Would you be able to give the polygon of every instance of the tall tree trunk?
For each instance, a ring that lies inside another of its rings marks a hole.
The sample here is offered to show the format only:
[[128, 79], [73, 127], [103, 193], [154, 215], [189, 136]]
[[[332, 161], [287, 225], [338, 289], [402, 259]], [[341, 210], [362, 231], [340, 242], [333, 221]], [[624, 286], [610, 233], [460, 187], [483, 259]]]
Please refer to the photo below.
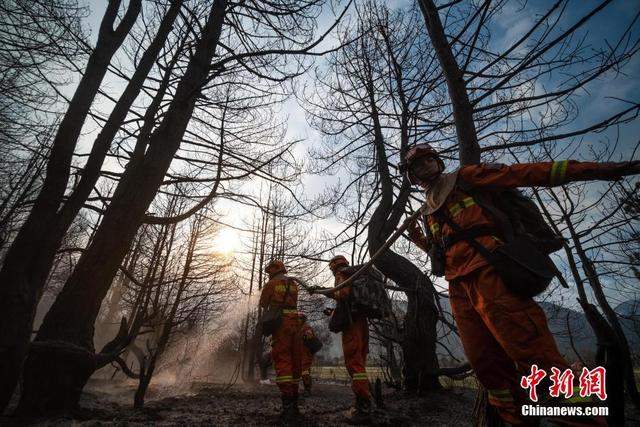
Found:
[[459, 146], [460, 165], [475, 164], [480, 162], [480, 148], [478, 143], [477, 134], [473, 117], [473, 107], [470, 103], [462, 72], [457, 63], [443, 28], [437, 8], [432, 0], [419, 0], [418, 2], [424, 18], [430, 39], [434, 48], [445, 77], [452, 106], [454, 119]]
[[[389, 249], [376, 259], [374, 264], [381, 272], [407, 291], [408, 306], [404, 322], [404, 335], [402, 345], [403, 350], [405, 391], [418, 394], [441, 387], [437, 377], [432, 373], [438, 370], [438, 362], [436, 354], [437, 326], [438, 312], [434, 299], [435, 291], [432, 283], [423, 272], [407, 259]], [[367, 81], [370, 107], [370, 114], [373, 126], [373, 137], [376, 154], [376, 163], [379, 176], [382, 197], [371, 218], [368, 228], [368, 248], [370, 255], [375, 254], [393, 232], [404, 214], [410, 191], [410, 184], [405, 176], [399, 193], [394, 203], [394, 189], [389, 167], [379, 115], [374, 94], [373, 81], [370, 76]], [[403, 149], [406, 150], [406, 132], [403, 133]], [[402, 118], [407, 121], [406, 110]], [[406, 122], [402, 129], [407, 130]]]
[[[182, 296], [187, 286], [188, 277], [190, 272], [197, 241], [200, 235], [200, 224], [196, 222], [193, 226], [184, 265], [177, 292], [167, 316], [164, 320], [158, 327], [162, 328], [160, 336], [156, 344], [156, 348], [149, 355], [148, 362], [144, 368], [141, 365], [139, 384], [134, 396], [134, 408], [142, 408], [144, 404], [145, 395], [154, 373], [158, 358], [161, 357], [165, 350], [171, 336], [177, 311], [182, 301]], [[165, 259], [169, 258], [169, 249]], [[170, 241], [173, 242], [173, 236]]]
[[618, 352], [624, 367], [625, 381], [627, 391], [636, 408], [640, 406], [640, 396], [637, 387], [631, 354], [628, 342], [621, 325], [618, 316], [609, 303], [604, 293], [602, 284], [600, 280], [597, 272], [591, 260], [583, 249], [582, 244], [570, 218], [566, 215], [565, 222], [569, 229], [574, 246], [582, 265], [583, 272], [593, 291], [596, 300], [615, 336], [617, 342]]
[[[226, 10], [226, 1], [219, 0], [213, 5], [201, 38], [178, 85], [173, 99], [162, 121], [150, 138], [147, 152], [140, 161], [129, 163], [114, 193], [112, 200], [91, 243], [79, 260], [77, 266], [45, 318], [36, 339], [39, 344], [36, 351], [30, 351], [25, 363], [24, 390], [18, 412], [33, 414], [44, 414], [73, 410], [77, 404], [81, 390], [96, 367], [93, 346], [93, 326], [101, 304], [146, 212], [158, 189], [182, 140], [195, 106], [196, 99], [209, 72], [209, 67], [216, 50]], [[59, 343], [65, 343], [68, 350], [59, 351]], [[81, 347], [82, 352], [74, 351]]]
[[127, 11], [119, 25], [114, 30], [114, 23], [117, 17], [121, 0], [110, 0], [100, 27], [96, 46], [89, 58], [86, 68], [53, 140], [42, 186], [30, 213], [7, 253], [0, 274], [0, 331], [0, 411], [5, 408], [14, 390], [23, 360], [28, 348], [34, 314], [40, 293], [48, 276], [57, 249], [64, 234], [54, 228], [58, 210], [68, 184], [73, 153], [84, 122], [114, 54], [120, 46], [133, 25], [141, 8], [141, 0], [130, 1]]

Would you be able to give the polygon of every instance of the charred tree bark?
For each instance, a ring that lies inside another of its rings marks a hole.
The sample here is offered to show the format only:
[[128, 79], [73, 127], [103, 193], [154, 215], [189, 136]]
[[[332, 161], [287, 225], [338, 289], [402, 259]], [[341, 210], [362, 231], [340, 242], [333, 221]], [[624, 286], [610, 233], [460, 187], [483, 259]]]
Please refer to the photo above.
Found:
[[459, 144], [460, 165], [475, 164], [480, 162], [480, 150], [473, 115], [473, 107], [470, 103], [462, 72], [455, 58], [445, 34], [437, 9], [432, 0], [419, 0], [419, 5], [424, 17], [429, 36], [443, 71], [445, 77], [452, 106], [455, 126]]
[[[407, 392], [418, 394], [441, 387], [437, 377], [433, 374], [438, 368], [436, 349], [438, 311], [434, 299], [435, 290], [428, 277], [407, 259], [388, 249], [373, 263], [381, 272], [407, 291], [408, 304], [404, 324], [404, 336], [402, 342], [404, 365], [404, 387]], [[373, 81], [368, 71], [364, 71], [368, 74], [367, 81], [377, 169], [379, 176], [382, 197], [371, 218], [368, 228], [368, 250], [371, 255], [377, 251], [394, 231], [405, 212], [411, 186], [405, 176], [399, 193], [394, 203], [394, 188], [388, 165], [388, 159], [384, 144], [384, 137], [374, 94]], [[402, 120], [402, 142], [403, 150], [407, 150], [408, 111], [405, 110]]]
[[86, 69], [54, 139], [43, 185], [30, 214], [8, 252], [0, 276], [0, 321], [7, 326], [0, 335], [0, 360], [2, 384], [0, 388], [0, 407], [4, 408], [14, 388], [17, 374], [27, 349], [33, 315], [41, 291], [46, 281], [57, 251], [65, 234], [98, 180], [102, 163], [114, 137], [124, 120], [169, 33], [179, 9], [179, 1], [173, 4], [162, 23], [158, 34], [141, 59], [139, 66], [94, 144], [79, 184], [66, 204], [60, 209], [61, 202], [68, 184], [73, 153], [83, 124], [114, 54], [121, 45], [134, 24], [141, 9], [141, 0], [131, 1], [122, 20], [114, 30], [114, 24], [121, 1], [113, 0], [109, 3], [100, 27], [97, 44], [89, 59]]
[[53, 365], [49, 359], [48, 343], [63, 341], [82, 347], [91, 353], [93, 349], [93, 326], [101, 304], [146, 212], [157, 191], [182, 140], [193, 111], [202, 85], [209, 73], [209, 68], [218, 43], [226, 10], [226, 1], [218, 0], [212, 7], [200, 40], [175, 93], [174, 97], [162, 121], [150, 138], [147, 151], [141, 161], [129, 163], [115, 191], [110, 205], [91, 243], [79, 260], [77, 266], [57, 299], [46, 316], [36, 338], [43, 351], [30, 353], [26, 361], [22, 411], [33, 415], [52, 413], [68, 410], [70, 406], [62, 407], [50, 398], [54, 395], [74, 395], [68, 403], [77, 403], [74, 393], [83, 387], [92, 372], [89, 363], [82, 371], [70, 372], [66, 368], [72, 361], [63, 357], [57, 359]]

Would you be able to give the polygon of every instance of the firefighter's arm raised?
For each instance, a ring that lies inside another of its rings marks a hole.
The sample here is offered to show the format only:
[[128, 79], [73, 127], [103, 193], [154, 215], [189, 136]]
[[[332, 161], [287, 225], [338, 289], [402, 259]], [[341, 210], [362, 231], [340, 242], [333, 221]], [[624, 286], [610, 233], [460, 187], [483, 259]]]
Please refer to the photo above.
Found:
[[524, 163], [511, 165], [493, 164], [485, 164], [465, 166], [459, 170], [459, 178], [472, 187], [509, 188], [532, 186], [556, 186], [575, 181], [594, 180], [617, 180], [627, 175], [632, 175], [640, 173], [640, 161], [611, 163], [581, 162], [570, 160], [535, 163]]

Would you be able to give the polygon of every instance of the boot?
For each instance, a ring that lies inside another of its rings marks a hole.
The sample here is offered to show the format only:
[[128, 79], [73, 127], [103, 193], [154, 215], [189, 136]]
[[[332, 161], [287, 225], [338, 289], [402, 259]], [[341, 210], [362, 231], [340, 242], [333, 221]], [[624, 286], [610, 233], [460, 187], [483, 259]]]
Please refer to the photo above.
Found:
[[295, 416], [295, 420], [298, 421], [300, 420], [301, 415], [298, 404], [298, 396], [295, 396], [292, 401], [293, 411], [293, 412]]
[[292, 426], [296, 425], [298, 420], [299, 412], [297, 405], [297, 397], [289, 396], [282, 396], [282, 411], [279, 420], [280, 425], [288, 426]]
[[308, 380], [303, 383], [304, 387], [304, 391], [303, 396], [306, 397], [310, 397], [311, 395], [311, 386], [312, 388], [311, 380]]
[[367, 425], [371, 423], [371, 403], [370, 399], [358, 396], [354, 404], [345, 415], [345, 420], [348, 424], [355, 425]]

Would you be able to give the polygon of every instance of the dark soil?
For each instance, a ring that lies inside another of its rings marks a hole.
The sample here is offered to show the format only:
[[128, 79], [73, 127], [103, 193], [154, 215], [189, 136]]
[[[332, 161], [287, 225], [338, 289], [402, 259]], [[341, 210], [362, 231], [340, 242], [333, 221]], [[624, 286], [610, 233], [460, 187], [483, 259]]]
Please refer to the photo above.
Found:
[[[19, 425], [58, 426], [120, 426], [159, 425], [164, 426], [219, 425], [239, 425], [248, 426], [277, 425], [280, 408], [279, 394], [276, 385], [248, 385], [238, 384], [231, 387], [207, 383], [194, 384], [189, 392], [180, 393], [169, 389], [156, 387], [151, 389], [144, 408], [136, 411], [132, 407], [134, 387], [130, 385], [108, 386], [104, 383], [91, 383], [86, 389], [81, 402], [81, 407], [73, 417], [43, 420], [22, 420]], [[455, 388], [432, 393], [423, 397], [408, 397], [392, 390], [386, 390], [383, 394], [384, 407], [374, 411], [374, 426], [470, 426], [475, 396], [474, 390]], [[315, 384], [312, 397], [301, 399], [300, 406], [303, 417], [302, 426], [334, 426], [347, 425], [343, 420], [343, 413], [350, 407], [353, 398], [349, 387], [329, 384]], [[18, 424], [18, 419], [0, 418], [3, 423]], [[169, 394], [177, 394], [172, 397], [161, 397]]]

